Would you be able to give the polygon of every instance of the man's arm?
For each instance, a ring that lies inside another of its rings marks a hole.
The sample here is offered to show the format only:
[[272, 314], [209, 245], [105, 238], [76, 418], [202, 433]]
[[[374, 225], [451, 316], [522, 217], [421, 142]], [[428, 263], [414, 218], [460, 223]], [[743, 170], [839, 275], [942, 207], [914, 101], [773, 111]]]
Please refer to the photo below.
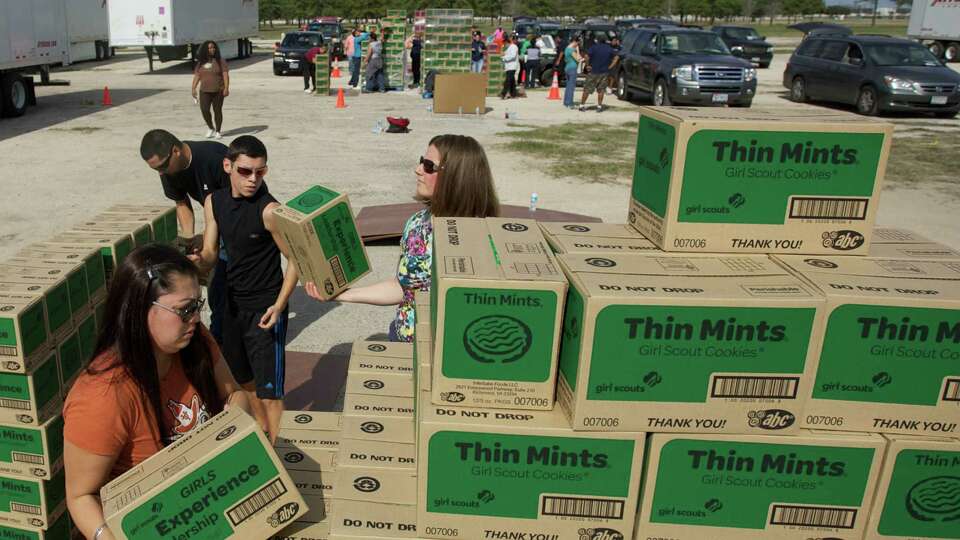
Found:
[[265, 207], [263, 214], [264, 227], [270, 232], [279, 249], [288, 262], [287, 268], [280, 292], [274, 305], [266, 311], [259, 324], [260, 328], [268, 329], [273, 327], [281, 313], [286, 309], [289, 299], [297, 284], [299, 277], [298, 271], [295, 263], [291, 256], [291, 251], [279, 230], [273, 210], [279, 207], [279, 203], [271, 203]]
[[193, 238], [195, 231], [195, 214], [190, 199], [187, 198], [176, 202], [176, 215], [180, 230], [180, 236], [184, 238]]
[[219, 236], [218, 227], [213, 210], [212, 196], [207, 196], [204, 205], [204, 211], [205, 227], [203, 235], [203, 246], [198, 254], [187, 255], [189, 258], [196, 263], [203, 274], [208, 271], [216, 264], [219, 248]]

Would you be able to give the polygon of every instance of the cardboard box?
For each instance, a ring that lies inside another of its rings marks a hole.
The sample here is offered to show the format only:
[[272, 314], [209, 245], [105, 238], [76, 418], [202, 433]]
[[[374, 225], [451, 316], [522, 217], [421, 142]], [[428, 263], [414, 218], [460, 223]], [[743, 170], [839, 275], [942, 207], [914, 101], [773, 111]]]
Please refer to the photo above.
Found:
[[431, 294], [431, 327], [434, 340], [432, 395], [433, 402], [490, 408], [513, 408], [546, 410], [553, 409], [559, 339], [567, 283], [535, 221], [492, 218], [434, 218], [433, 280]]
[[926, 435], [960, 435], [960, 309], [960, 265], [954, 262], [823, 256], [814, 257], [778, 256], [777, 260], [817, 287], [827, 298], [822, 347], [819, 352], [819, 366], [802, 420], [805, 426], [826, 429]]
[[102, 488], [101, 495], [106, 521], [116, 539], [173, 539], [203, 535], [210, 538], [265, 538], [274, 534], [307, 512], [307, 507], [256, 421], [237, 407], [218, 415]]
[[121, 233], [70, 232], [63, 232], [49, 239], [42, 244], [46, 246], [92, 249], [98, 249], [101, 254], [106, 279], [108, 283], [115, 269], [122, 261], [135, 247], [132, 235]]
[[487, 410], [424, 404], [418, 439], [418, 523], [420, 535], [429, 538], [519, 538], [522, 532], [531, 538], [579, 539], [582, 530], [606, 531], [609, 536], [592, 538], [621, 538], [631, 540], [637, 506], [645, 438], [643, 433], [601, 433], [573, 432], [562, 411]]
[[44, 529], [52, 525], [66, 512], [64, 470], [55, 474], [52, 480], [46, 480], [22, 476], [0, 475], [0, 526], [15, 527], [23, 526]]
[[[91, 221], [98, 223], [109, 224], [115, 223], [127, 226], [136, 225], [134, 226], [147, 225], [150, 229], [150, 240], [160, 243], [170, 243], [177, 239], [177, 229], [176, 212], [175, 207], [171, 207], [167, 213], [158, 215], [143, 215], [116, 213], [103, 213], [93, 217]], [[172, 230], [169, 221], [172, 216]]]
[[641, 107], [632, 191], [628, 222], [665, 251], [685, 251], [753, 253], [835, 253], [845, 255], [866, 255], [869, 247], [894, 126], [842, 112], [805, 110], [791, 113], [781, 110]]
[[359, 394], [389, 397], [401, 397], [412, 398], [414, 394], [414, 374], [412, 358], [374, 358], [354, 355], [351, 359], [347, 376], [345, 393], [350, 394]]
[[402, 469], [416, 471], [416, 444], [410, 444], [353, 440], [347, 439], [343, 444], [341, 457], [339, 463], [341, 467], [347, 467], [367, 469]]
[[433, 113], [438, 114], [475, 114], [479, 111], [482, 115], [486, 113], [486, 76], [481, 73], [440, 73], [436, 75], [433, 99]]
[[48, 261], [62, 261], [66, 262], [81, 261], [85, 269], [87, 281], [87, 288], [91, 306], [106, 298], [106, 278], [103, 260], [99, 250], [90, 247], [41, 244], [33, 244], [18, 252], [17, 256], [27, 258]]
[[637, 526], [637, 538], [669, 538], [673, 540], [750, 540], [808, 540], [812, 538], [862, 538], [866, 527], [870, 504], [882, 463], [885, 443], [882, 437], [872, 434], [831, 434], [813, 431], [794, 436], [691, 434], [651, 434], [648, 445], [644, 484], [644, 494]]
[[[100, 215], [107, 216], [114, 216], [112, 215], [124, 216], [158, 218], [162, 218], [163, 222], [164, 234], [168, 241], [172, 241], [176, 239], [178, 235], [178, 223], [176, 215], [176, 207], [164, 205], [114, 205], [106, 210]], [[155, 237], [157, 236], [155, 227]]]
[[70, 306], [75, 322], [90, 310], [90, 299], [86, 271], [82, 261], [73, 261], [69, 262], [59, 261], [52, 261], [38, 258], [20, 257], [6, 259], [5, 265], [22, 268], [30, 268], [45, 271], [49, 275], [62, 275], [66, 280], [70, 297]]
[[869, 256], [875, 258], [893, 258], [910, 259], [933, 260], [960, 260], [960, 251], [943, 244], [932, 242], [927, 243], [907, 243], [901, 244], [889, 243], [877, 244], [875, 243], [870, 246]]
[[80, 374], [85, 364], [80, 344], [80, 340], [76, 331], [73, 331], [63, 340], [56, 345], [57, 353], [57, 361], [59, 368], [59, 376], [61, 392], [64, 397], [66, 396], [73, 383]]
[[17, 425], [31, 425], [38, 426], [60, 414], [63, 402], [61, 394], [57, 356], [56, 352], [48, 351], [45, 360], [27, 373], [0, 373], [0, 424]]
[[412, 358], [413, 350], [412, 344], [404, 342], [374, 341], [370, 340], [358, 340], [353, 343], [351, 355], [356, 355], [368, 357], [385, 358], [403, 358], [408, 359]]
[[298, 521], [287, 527], [278, 534], [270, 537], [270, 540], [328, 540], [330, 527], [329, 520], [318, 522]]
[[957, 520], [960, 514], [960, 440], [936, 437], [921, 437], [902, 435], [887, 435], [888, 443], [884, 463], [872, 509], [866, 536], [867, 540], [897, 539], [906, 540], [933, 538], [954, 538], [958, 536]]
[[30, 295], [8, 295], [0, 293], [0, 373], [4, 372], [25, 373], [33, 369], [45, 359], [49, 351], [48, 334], [43, 298]]
[[356, 394], [346, 394], [344, 402], [342, 425], [342, 440], [353, 439], [365, 441], [374, 441], [411, 444], [415, 442], [414, 435], [414, 399], [410, 398]]
[[[73, 317], [74, 313], [70, 301], [70, 293], [68, 284], [62, 275], [44, 275], [42, 270], [24, 268], [18, 269], [7, 267], [0, 267], [0, 293], [5, 294], [31, 295], [43, 298], [44, 306], [49, 333], [53, 341], [63, 340], [73, 328]], [[75, 313], [83, 315], [83, 307]]]
[[391, 538], [417, 538], [417, 478], [415, 469], [370, 469], [362, 467], [340, 467], [337, 472], [331, 512], [331, 533], [349, 534]]
[[39, 528], [23, 526], [8, 526], [0, 525], [0, 538], [14, 540], [71, 540], [73, 532], [73, 526], [68, 512], [64, 512], [54, 523], [45, 530]]
[[153, 239], [152, 229], [149, 223], [130, 223], [110, 221], [87, 221], [72, 225], [69, 232], [73, 231], [116, 234], [129, 234], [132, 238], [134, 242], [134, 246], [138, 247], [149, 244]]
[[934, 241], [911, 230], [898, 228], [875, 227], [873, 231], [873, 239], [872, 244], [922, 244], [934, 242]]
[[660, 248], [627, 224], [587, 223], [555, 222], [540, 222], [539, 224], [545, 238], [555, 253], [632, 253], [661, 252]]
[[433, 346], [432, 331], [430, 325], [430, 293], [426, 291], [415, 291], [415, 317], [416, 325], [413, 345], [414, 357], [414, 362], [417, 372], [416, 396], [423, 390], [431, 391], [432, 387], [432, 356]]
[[559, 255], [559, 260], [571, 283], [564, 324], [558, 396], [577, 430], [754, 433], [795, 431], [815, 372], [824, 299], [815, 289], [762, 255], [663, 254]]
[[280, 429], [275, 444], [276, 449], [281, 458], [287, 463], [295, 457], [286, 458], [286, 453], [299, 451], [315, 462], [324, 470], [332, 470], [336, 463], [340, 445], [340, 431], [341, 417], [340, 413], [312, 411], [286, 411], [282, 414]]
[[[22, 476], [49, 480], [63, 468], [63, 418], [58, 415], [39, 426], [12, 425], [0, 425], [0, 475]], [[0, 533], [0, 539], [5, 537]]]
[[274, 211], [278, 219], [277, 224], [293, 254], [293, 259], [300, 274], [301, 284], [312, 280], [326, 299], [331, 299], [370, 272], [370, 263], [355, 223], [348, 196], [320, 186], [313, 186]]

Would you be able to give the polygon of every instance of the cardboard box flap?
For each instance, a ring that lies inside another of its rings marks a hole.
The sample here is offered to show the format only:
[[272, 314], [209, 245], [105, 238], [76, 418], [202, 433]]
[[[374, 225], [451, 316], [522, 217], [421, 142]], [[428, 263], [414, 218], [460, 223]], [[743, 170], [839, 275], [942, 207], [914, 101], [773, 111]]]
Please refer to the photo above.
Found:
[[873, 127], [877, 132], [884, 131], [892, 133], [893, 124], [866, 118], [850, 113], [825, 109], [793, 110], [778, 108], [732, 108], [710, 107], [650, 107], [641, 107], [640, 115], [660, 117], [673, 122], [687, 122], [694, 125], [699, 121], [706, 121], [714, 125], [725, 120], [741, 122], [746, 121], [752, 123], [751, 129], [781, 130], [784, 123], [809, 124], [811, 129], [819, 131], [842, 131], [847, 125], [858, 124], [858, 131], [867, 131], [866, 126]]
[[324, 449], [335, 452], [340, 447], [341, 433], [339, 430], [335, 431], [311, 430], [285, 429], [281, 429], [276, 438], [275, 445], [278, 449], [278, 453], [280, 447], [291, 448], [307, 448]]
[[925, 243], [929, 243], [933, 241], [911, 230], [898, 228], [892, 228], [877, 227], [873, 229], [872, 244]]
[[545, 235], [558, 236], [568, 236], [610, 238], [641, 239], [646, 238], [626, 224], [599, 223], [556, 222], [537, 222]]
[[348, 393], [344, 398], [343, 413], [346, 416], [379, 417], [394, 417], [411, 418], [414, 414], [414, 401], [412, 397], [398, 397]]
[[479, 218], [437, 218], [432, 218], [434, 234], [434, 265], [437, 276], [465, 279], [499, 279], [502, 275], [489, 239], [486, 222]]
[[578, 254], [558, 255], [563, 264], [570, 272], [617, 275], [691, 277], [733, 277], [756, 276], [786, 276], [790, 274], [765, 255], [701, 255], [659, 254], [605, 254], [601, 256]]
[[[774, 258], [812, 282], [829, 295], [881, 293], [887, 292], [882, 290], [873, 290], [865, 286], [849, 289], [832, 286], [838, 279], [851, 278], [866, 285], [881, 284], [871, 288], [896, 287], [900, 289], [923, 289], [923, 295], [933, 301], [947, 299], [960, 299], [960, 262], [895, 259], [885, 259], [869, 257], [831, 257], [823, 256], [809, 257], [789, 255], [779, 255]], [[930, 290], [938, 292], [931, 294]]]
[[408, 470], [369, 469], [349, 467], [338, 469], [334, 483], [334, 488], [332, 496], [333, 500], [349, 500], [364, 501], [374, 503], [385, 503], [414, 505], [417, 501], [417, 476], [415, 471]]
[[340, 452], [338, 463], [339, 467], [359, 467], [405, 469], [416, 469], [417, 448], [415, 444], [398, 443], [377, 441], [345, 440]]
[[909, 444], [914, 443], [933, 443], [956, 444], [960, 445], [960, 439], [944, 436], [922, 435], [896, 434], [885, 433], [880, 435], [891, 442], [901, 441]]
[[499, 218], [487, 218], [486, 222], [491, 243], [498, 261], [501, 274], [505, 279], [514, 280], [567, 283], [557, 264], [554, 256], [544, 240], [535, 220]]
[[378, 341], [358, 340], [354, 342], [352, 349], [352, 355], [358, 355], [374, 357], [411, 358], [413, 353], [412, 348], [412, 344], [403, 342], [390, 342]]
[[280, 427], [281, 431], [290, 429], [297, 430], [324, 431], [339, 431], [340, 427], [340, 414], [335, 412], [315, 411], [284, 411], [281, 418]]

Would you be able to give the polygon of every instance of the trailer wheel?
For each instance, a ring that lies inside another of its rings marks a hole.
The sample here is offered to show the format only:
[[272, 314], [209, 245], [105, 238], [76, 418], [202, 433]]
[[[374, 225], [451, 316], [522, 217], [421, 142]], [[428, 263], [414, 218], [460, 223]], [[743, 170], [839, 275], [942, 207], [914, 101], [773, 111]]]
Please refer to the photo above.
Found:
[[21, 116], [25, 113], [28, 102], [28, 92], [26, 83], [20, 75], [16, 73], [11, 73], [3, 76], [0, 81], [0, 115], [8, 117], [17, 117]]
[[956, 42], [950, 42], [944, 50], [944, 59], [948, 62], [956, 62], [960, 56], [960, 43]]
[[945, 48], [943, 43], [938, 41], [934, 41], [928, 44], [928, 50], [937, 58], [943, 58]]

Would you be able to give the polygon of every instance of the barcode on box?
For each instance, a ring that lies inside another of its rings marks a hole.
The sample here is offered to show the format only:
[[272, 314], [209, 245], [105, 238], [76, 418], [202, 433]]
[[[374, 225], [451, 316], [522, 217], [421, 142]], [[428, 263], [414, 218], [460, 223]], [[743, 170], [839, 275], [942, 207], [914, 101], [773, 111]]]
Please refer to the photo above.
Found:
[[857, 509], [850, 509], [784, 505], [774, 505], [771, 517], [770, 524], [775, 525], [824, 527], [844, 529], [852, 529], [856, 525]]
[[41, 510], [40, 506], [31, 505], [15, 502], [10, 502], [10, 510], [14, 512], [18, 512], [23, 513], [34, 515], [41, 515]]
[[342, 287], [346, 285], [346, 280], [342, 265], [339, 256], [333, 256], [330, 260], [330, 264], [334, 275], [334, 279], [336, 280], [338, 287]]
[[0, 356], [17, 356], [17, 348], [9, 346], [2, 346], [0, 349]]
[[868, 199], [824, 198], [816, 198], [796, 197], [791, 200], [789, 218], [794, 219], [840, 219], [865, 220], [868, 204]]
[[960, 402], [960, 379], [951, 379], [947, 379], [942, 399], [943, 401], [952, 402]]
[[23, 400], [8, 399], [4, 398], [5, 399], [0, 399], [0, 408], [16, 409], [21, 410], [30, 410], [31, 406], [29, 401]]
[[44, 464], [44, 456], [40, 455], [28, 454], [20, 452], [12, 452], [11, 455], [13, 462], [29, 463], [30, 464], [40, 465]]
[[765, 398], [796, 399], [799, 383], [799, 377], [780, 377], [772, 376], [768, 377], [748, 376], [718, 376], [714, 378], [711, 393], [711, 398]]
[[287, 492], [286, 488], [280, 478], [275, 480], [231, 509], [227, 512], [228, 518], [235, 527], [262, 509]]
[[544, 496], [542, 502], [542, 515], [572, 517], [623, 519], [624, 505], [622, 500]]

